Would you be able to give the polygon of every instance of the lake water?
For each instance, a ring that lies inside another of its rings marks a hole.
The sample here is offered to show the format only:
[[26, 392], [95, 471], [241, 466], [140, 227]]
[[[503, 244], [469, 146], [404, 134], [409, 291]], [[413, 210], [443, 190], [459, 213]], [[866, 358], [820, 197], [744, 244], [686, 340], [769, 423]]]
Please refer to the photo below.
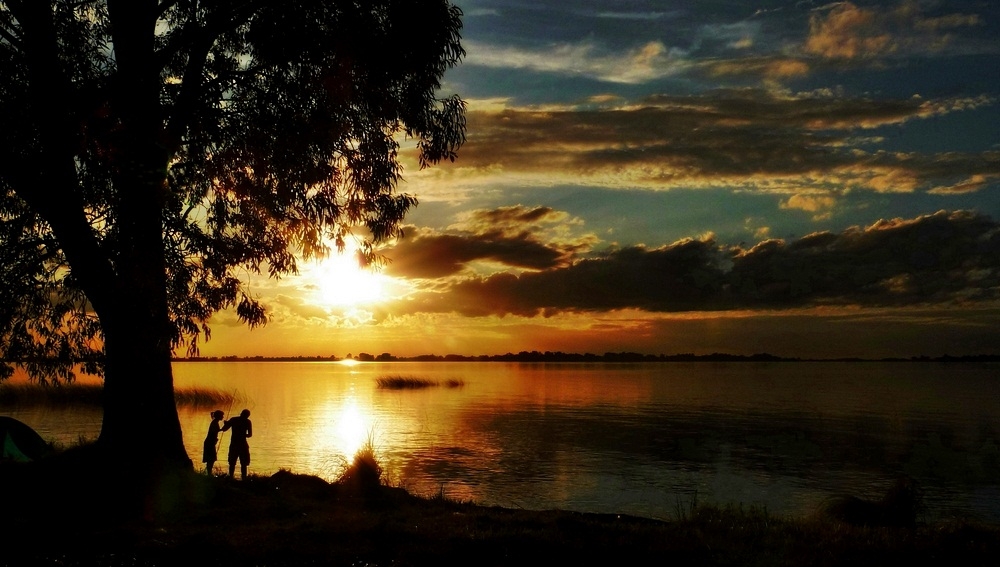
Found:
[[[901, 473], [912, 477], [924, 490], [930, 520], [958, 515], [1000, 523], [1000, 404], [996, 388], [1000, 365], [915, 363], [677, 363], [624, 364], [424, 363], [413, 362], [344, 364], [329, 362], [184, 362], [175, 364], [175, 385], [209, 387], [236, 393], [240, 399], [226, 415], [250, 408], [253, 425], [251, 472], [270, 473], [283, 469], [335, 479], [345, 463], [366, 440], [371, 440], [391, 482], [414, 492], [507, 507], [617, 513], [669, 519], [695, 501], [766, 506], [773, 514], [810, 514], [826, 496], [844, 493], [877, 498]], [[100, 428], [100, 411], [33, 408], [4, 412], [30, 424], [46, 438], [66, 443], [97, 436]], [[179, 409], [188, 453], [197, 462], [209, 421], [208, 410]], [[388, 375], [439, 381], [441, 386], [414, 390], [379, 390], [376, 379]], [[446, 380], [461, 380], [462, 387], [446, 387]]]

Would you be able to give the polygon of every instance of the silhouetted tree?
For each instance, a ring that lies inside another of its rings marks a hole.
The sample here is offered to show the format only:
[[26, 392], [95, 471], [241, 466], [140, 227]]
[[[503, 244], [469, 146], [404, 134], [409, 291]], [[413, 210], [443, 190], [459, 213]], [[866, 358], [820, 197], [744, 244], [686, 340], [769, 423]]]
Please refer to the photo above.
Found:
[[296, 257], [326, 253], [325, 241], [341, 249], [353, 229], [370, 261], [374, 244], [397, 235], [405, 212], [417, 201], [394, 190], [402, 172], [397, 153], [403, 138], [415, 139], [421, 167], [454, 157], [465, 135], [464, 102], [456, 96], [439, 98], [442, 74], [465, 54], [460, 44], [461, 11], [444, 0], [0, 0], [0, 343], [6, 376], [20, 362], [37, 378], [68, 378], [78, 362], [104, 375], [104, 418], [98, 446], [110, 450], [127, 449], [130, 462], [189, 464], [174, 403], [170, 356], [178, 348], [196, 349], [211, 314], [230, 307], [250, 327], [265, 323], [266, 314], [239, 274], [267, 272], [272, 277], [295, 271]]

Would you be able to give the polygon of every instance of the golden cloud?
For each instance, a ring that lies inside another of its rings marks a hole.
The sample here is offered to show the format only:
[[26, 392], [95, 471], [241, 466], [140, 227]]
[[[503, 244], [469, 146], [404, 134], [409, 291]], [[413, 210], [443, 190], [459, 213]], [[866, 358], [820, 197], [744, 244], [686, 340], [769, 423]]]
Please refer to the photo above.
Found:
[[926, 16], [919, 3], [914, 0], [905, 0], [895, 7], [860, 7], [850, 2], [840, 2], [818, 10], [811, 18], [809, 33], [803, 47], [805, 53], [828, 59], [845, 60], [868, 60], [906, 53], [931, 53], [941, 51], [951, 44], [955, 37], [950, 30], [981, 25], [982, 20], [978, 15], [956, 13], [933, 17]]
[[874, 57], [892, 49], [892, 36], [882, 28], [879, 15], [873, 10], [860, 8], [849, 2], [844, 2], [836, 6], [827, 13], [814, 15], [810, 22], [810, 32], [805, 44], [805, 52], [828, 58], [844, 58], [849, 59]]
[[456, 199], [459, 192], [511, 186], [546, 186], [584, 183], [592, 186], [653, 189], [726, 187], [792, 195], [830, 191], [832, 187], [887, 192], [910, 192], [955, 186], [961, 180], [984, 176], [985, 184], [970, 183], [960, 188], [969, 191], [989, 185], [1000, 168], [1000, 152], [922, 154], [861, 150], [879, 142], [879, 137], [859, 136], [859, 131], [887, 125], [897, 125], [996, 103], [988, 97], [936, 100], [915, 98], [882, 100], [837, 98], [820, 93], [781, 95], [761, 90], [732, 90], [693, 96], [654, 96], [634, 104], [607, 109], [566, 107], [542, 110], [508, 108], [500, 112], [469, 111], [469, 136], [457, 163], [409, 174], [407, 190], [425, 199], [444, 194]]

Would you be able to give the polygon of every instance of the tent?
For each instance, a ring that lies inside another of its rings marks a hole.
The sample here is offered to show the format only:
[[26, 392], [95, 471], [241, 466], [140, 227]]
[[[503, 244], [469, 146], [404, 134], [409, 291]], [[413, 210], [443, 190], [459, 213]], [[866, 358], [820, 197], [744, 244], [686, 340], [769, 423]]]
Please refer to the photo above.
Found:
[[0, 416], [0, 441], [2, 441], [2, 453], [0, 453], [0, 460], [22, 461], [20, 462], [36, 460], [45, 456], [52, 451], [50, 444], [46, 443], [42, 437], [29, 426], [13, 418], [6, 416]]

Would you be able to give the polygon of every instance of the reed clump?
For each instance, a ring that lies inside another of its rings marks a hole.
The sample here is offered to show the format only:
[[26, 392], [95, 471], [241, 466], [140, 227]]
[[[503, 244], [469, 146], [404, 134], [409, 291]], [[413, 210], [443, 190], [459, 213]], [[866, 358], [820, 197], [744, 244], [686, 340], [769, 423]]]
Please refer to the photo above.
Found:
[[197, 408], [221, 407], [231, 404], [237, 400], [233, 393], [227, 392], [221, 390], [201, 387], [184, 388], [175, 389], [175, 401], [178, 406], [192, 407]]
[[[103, 402], [103, 385], [98, 383], [72, 383], [47, 384], [35, 383], [0, 383], [0, 406], [15, 407], [33, 407], [37, 406], [56, 407], [89, 406], [100, 407]], [[225, 406], [236, 401], [233, 393], [211, 388], [197, 387], [174, 388], [175, 401], [178, 406], [200, 408]]]
[[377, 388], [391, 390], [406, 390], [423, 389], [433, 387], [437, 387], [443, 385], [448, 388], [458, 388], [464, 386], [464, 381], [460, 379], [449, 379], [443, 382], [422, 378], [410, 376], [393, 375], [391, 376], [382, 376], [376, 379]]
[[376, 454], [373, 441], [370, 437], [356, 452], [351, 463], [341, 474], [337, 482], [340, 485], [358, 493], [367, 494], [377, 491], [383, 484], [383, 474], [384, 470]]

